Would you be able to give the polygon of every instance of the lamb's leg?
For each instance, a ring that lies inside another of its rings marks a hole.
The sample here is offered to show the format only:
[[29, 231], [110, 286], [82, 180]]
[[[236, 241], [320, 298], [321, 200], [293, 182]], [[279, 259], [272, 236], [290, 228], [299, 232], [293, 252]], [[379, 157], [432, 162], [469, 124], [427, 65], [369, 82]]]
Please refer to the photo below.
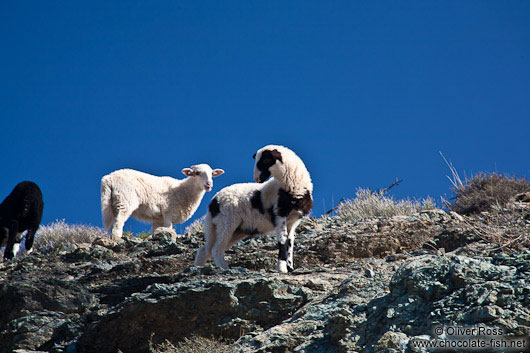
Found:
[[18, 230], [18, 222], [16, 221], [12, 221], [9, 227], [8, 234], [8, 238], [4, 254], [4, 259], [9, 260], [13, 258], [14, 256], [13, 248], [15, 243], [16, 237]]
[[153, 221], [152, 224], [152, 232], [154, 235], [155, 230], [158, 228], [163, 226], [163, 223], [158, 221]]
[[217, 236], [216, 233], [216, 226], [210, 223], [209, 227], [205, 227], [205, 245], [200, 248], [197, 252], [195, 260], [195, 266], [204, 266], [208, 260], [212, 257], [212, 249], [215, 244]]
[[26, 253], [29, 254], [31, 253], [33, 244], [34, 242], [34, 237], [36, 232], [38, 228], [38, 224], [36, 227], [31, 227], [28, 231], [26, 235], [25, 241], [25, 245]]
[[5, 227], [1, 227], [0, 225], [0, 247], [2, 247], [5, 241], [7, 243], [6, 237], [7, 239], [8, 237], [8, 229]]
[[207, 253], [206, 245], [205, 245], [198, 249], [195, 259], [195, 265], [196, 267], [200, 266], [204, 266], [211, 255], [211, 254], [212, 253], [208, 254]]
[[172, 228], [172, 224], [171, 219], [172, 218], [164, 216], [163, 218], [163, 222], [162, 226], [168, 228]]
[[17, 257], [18, 254], [20, 249], [20, 243], [14, 243], [13, 248], [13, 253], [14, 257]]
[[277, 270], [282, 273], [288, 273], [288, 265], [287, 263], [290, 244], [288, 241], [287, 222], [287, 217], [277, 217], [276, 220], [277, 221], [276, 230], [278, 242], [279, 254], [278, 261]]
[[293, 271], [294, 269], [294, 263], [293, 258], [294, 248], [295, 232], [297, 227], [300, 222], [300, 220], [296, 220], [292, 225], [290, 225], [288, 232], [288, 243], [287, 264], [287, 268], [289, 272]]
[[248, 234], [238, 232], [234, 232], [231, 239], [228, 244], [227, 249], [231, 247], [234, 244], [238, 242], [248, 236]]
[[123, 230], [124, 224], [131, 215], [134, 212], [124, 209], [119, 209], [114, 222], [111, 233], [114, 236], [121, 238], [123, 234]]
[[163, 218], [155, 220], [152, 223], [152, 232], [154, 235], [155, 230], [160, 227], [171, 228], [172, 228], [171, 218], [167, 217], [164, 216]]
[[[208, 259], [212, 257], [212, 249], [215, 244], [215, 234], [214, 236], [214, 240], [209, 240], [213, 238], [209, 236], [206, 240], [206, 244], [198, 250], [196, 257], [195, 266], [203, 266]], [[226, 249], [230, 248], [231, 246], [247, 236], [246, 234], [240, 233], [233, 233], [232, 237], [227, 246], [226, 245]]]
[[224, 258], [225, 251], [228, 249], [230, 241], [237, 226], [224, 225], [223, 231], [218, 234], [214, 245], [212, 251], [214, 262], [218, 267], [225, 269], [229, 268]]

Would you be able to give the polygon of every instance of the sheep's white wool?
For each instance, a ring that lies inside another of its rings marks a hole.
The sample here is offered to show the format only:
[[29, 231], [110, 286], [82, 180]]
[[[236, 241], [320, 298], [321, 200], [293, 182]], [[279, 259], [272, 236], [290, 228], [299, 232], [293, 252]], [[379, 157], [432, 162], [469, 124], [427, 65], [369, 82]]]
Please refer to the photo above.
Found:
[[118, 170], [103, 177], [101, 181], [101, 201], [103, 220], [106, 230], [110, 229], [113, 235], [121, 237], [125, 221], [131, 216], [139, 220], [152, 223], [153, 232], [158, 227], [170, 227], [174, 224], [184, 222], [192, 216], [198, 207], [206, 191], [210, 191], [213, 185], [212, 178], [225, 173], [220, 169], [213, 170], [206, 164], [202, 164], [189, 168], [185, 168], [181, 171], [189, 177], [180, 180], [165, 176], [161, 177], [129, 169]]
[[[274, 226], [271, 220], [270, 208], [275, 206], [278, 198], [278, 192], [281, 186], [276, 179], [272, 178], [262, 184], [254, 183], [250, 183], [234, 184], [223, 189], [215, 196], [220, 206], [220, 211], [224, 218], [224, 222], [216, 221], [216, 225], [226, 225], [226, 220], [230, 220], [232, 224], [244, 231], [249, 231], [258, 230], [262, 233], [268, 233], [274, 231]], [[253, 207], [252, 204], [252, 197], [254, 197], [256, 191], [260, 191], [262, 209]]]
[[292, 256], [293, 252], [295, 230], [302, 216], [307, 215], [312, 207], [312, 193], [313, 187], [309, 173], [301, 160], [294, 152], [283, 146], [270, 145], [260, 149], [255, 156], [256, 162], [254, 170], [254, 179], [261, 183], [249, 183], [235, 184], [224, 188], [215, 195], [209, 206], [205, 221], [205, 245], [198, 250], [195, 262], [196, 266], [203, 266], [209, 258], [213, 257], [215, 264], [223, 268], [229, 268], [224, 259], [224, 252], [231, 246], [240, 240], [248, 236], [269, 233], [276, 230], [280, 249], [278, 269], [281, 273], [293, 268]]
[[[305, 165], [298, 155], [295, 154], [292, 150], [280, 145], [267, 145], [257, 151], [255, 159], [258, 161], [264, 151], [277, 151], [281, 154], [282, 162], [276, 164], [269, 169], [271, 173], [281, 184], [283, 188], [296, 197], [302, 197], [308, 189], [311, 194], [313, 190], [313, 186], [310, 175]], [[254, 170], [254, 175], [256, 178], [257, 169], [256, 167]]]

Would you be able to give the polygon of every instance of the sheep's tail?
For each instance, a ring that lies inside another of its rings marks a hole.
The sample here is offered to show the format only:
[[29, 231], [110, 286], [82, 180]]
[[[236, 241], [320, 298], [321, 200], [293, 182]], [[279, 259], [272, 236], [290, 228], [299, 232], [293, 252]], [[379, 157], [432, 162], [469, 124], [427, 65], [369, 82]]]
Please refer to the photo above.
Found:
[[103, 221], [104, 226], [106, 230], [110, 229], [114, 220], [115, 216], [112, 203], [112, 186], [106, 175], [101, 179], [101, 209]]

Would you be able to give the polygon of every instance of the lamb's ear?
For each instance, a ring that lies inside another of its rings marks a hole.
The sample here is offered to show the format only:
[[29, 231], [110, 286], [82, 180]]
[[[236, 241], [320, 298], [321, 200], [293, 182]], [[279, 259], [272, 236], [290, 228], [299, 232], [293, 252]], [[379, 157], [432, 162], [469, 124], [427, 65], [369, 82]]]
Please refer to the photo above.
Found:
[[277, 160], [283, 163], [282, 156], [280, 152], [277, 150], [275, 149], [271, 151], [271, 155]]
[[214, 169], [212, 172], [212, 176], [215, 177], [217, 177], [225, 173], [226, 172], [222, 169]]
[[184, 168], [183, 170], [182, 168], [182, 173], [187, 176], [193, 176], [194, 174], [193, 169], [189, 168]]

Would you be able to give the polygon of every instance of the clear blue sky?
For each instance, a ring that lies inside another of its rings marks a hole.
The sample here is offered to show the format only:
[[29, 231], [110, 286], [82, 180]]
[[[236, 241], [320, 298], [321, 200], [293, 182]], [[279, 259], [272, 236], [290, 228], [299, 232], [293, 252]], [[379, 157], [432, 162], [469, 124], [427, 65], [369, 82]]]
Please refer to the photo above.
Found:
[[[264, 144], [282, 144], [295, 150], [304, 160], [314, 180], [315, 215], [321, 214], [342, 197], [352, 197], [358, 187], [384, 188], [398, 176], [405, 181], [391, 192], [396, 197], [450, 196], [449, 171], [438, 153], [442, 151], [463, 175], [493, 170], [519, 176], [530, 176], [530, 2], [526, 1], [287, 1], [260, 2], [206, 1], [139, 1], [115, 2], [1, 1], [0, 6], [0, 142], [1, 152], [0, 199], [4, 198], [20, 180], [33, 180], [41, 186], [45, 198], [44, 225], [57, 219], [101, 226], [99, 185], [101, 176], [124, 167], [181, 178], [180, 169], [201, 162], [227, 171], [214, 181], [214, 192], [207, 194], [193, 219], [202, 216], [213, 193], [232, 183], [252, 181], [253, 153]], [[129, 220], [124, 230], [141, 231], [150, 226]]]

